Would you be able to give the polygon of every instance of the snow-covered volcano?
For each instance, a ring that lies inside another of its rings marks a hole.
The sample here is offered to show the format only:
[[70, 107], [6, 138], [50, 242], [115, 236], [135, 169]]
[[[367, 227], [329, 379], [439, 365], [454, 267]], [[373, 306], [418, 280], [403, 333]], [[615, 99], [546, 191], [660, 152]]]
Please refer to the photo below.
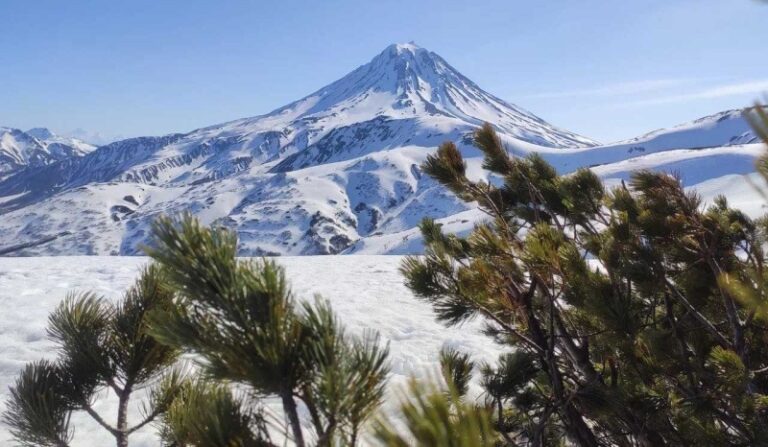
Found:
[[285, 172], [331, 162], [347, 160], [370, 153], [409, 145], [432, 147], [448, 139], [461, 139], [484, 122], [491, 122], [505, 135], [512, 146], [527, 149], [532, 147], [567, 148], [596, 146], [595, 141], [555, 127], [532, 114], [487, 93], [452, 67], [438, 55], [413, 44], [397, 44], [388, 47], [371, 61], [331, 84], [299, 100], [265, 115], [238, 120], [198, 130], [187, 135], [179, 144], [184, 145], [224, 139], [238, 164], [266, 163], [272, 172]]
[[[347, 159], [377, 150], [409, 145], [432, 146], [441, 142], [448, 136], [456, 140], [484, 122], [489, 122], [509, 138], [509, 143], [515, 147], [528, 148], [530, 144], [552, 148], [569, 148], [595, 146], [595, 141], [555, 127], [527, 111], [506, 102], [486, 92], [456, 70], [437, 54], [411, 44], [390, 45], [369, 63], [360, 67], [345, 77], [303, 99], [268, 115], [291, 117], [291, 127], [310, 136], [324, 135], [309, 150], [297, 151], [284, 158], [274, 169], [278, 171], [287, 171], [327, 162]], [[359, 138], [371, 132], [379, 140], [379, 144]], [[239, 121], [238, 125], [249, 126], [263, 118]]]
[[[354, 251], [368, 240], [412, 230], [423, 217], [443, 218], [472, 211], [422, 174], [418, 166], [435, 147], [446, 140], [456, 141], [467, 156], [472, 175], [484, 176], [468, 137], [483, 121], [494, 125], [513, 154], [542, 153], [564, 173], [582, 166], [609, 164], [642, 155], [636, 142], [600, 147], [595, 141], [552, 126], [539, 118], [482, 90], [436, 54], [412, 44], [391, 45], [370, 61], [339, 80], [269, 114], [224, 123], [183, 134], [128, 139], [105, 145], [87, 154], [49, 163], [19, 167], [0, 181], [0, 246], [67, 231], [73, 235], [30, 250], [26, 254], [137, 254], [147, 239], [150, 222], [162, 213], [194, 212], [205, 222], [228, 226], [239, 231], [242, 254], [324, 254]], [[672, 144], [650, 135], [647, 152], [701, 146]]]
[[462, 141], [480, 124], [488, 121], [498, 128], [511, 148], [527, 151], [542, 148], [572, 148], [595, 146], [596, 142], [550, 125], [539, 118], [484, 91], [449, 65], [439, 55], [411, 44], [390, 45], [372, 60], [335, 82], [299, 100], [267, 114], [199, 129], [189, 133], [131, 139], [106, 145], [90, 157], [22, 174], [8, 184], [0, 185], [0, 194], [28, 193], [24, 199], [6, 205], [5, 209], [27, 204], [52, 190], [58, 191], [91, 183], [117, 180], [160, 185], [187, 185], [220, 179], [247, 170], [261, 172], [287, 172], [328, 163], [349, 160], [372, 153], [408, 146], [432, 148], [447, 140]]

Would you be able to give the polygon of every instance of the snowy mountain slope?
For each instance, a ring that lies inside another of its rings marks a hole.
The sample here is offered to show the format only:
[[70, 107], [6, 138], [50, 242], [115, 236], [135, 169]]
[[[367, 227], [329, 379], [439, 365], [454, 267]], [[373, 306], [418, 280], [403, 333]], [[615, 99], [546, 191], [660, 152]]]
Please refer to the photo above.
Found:
[[[468, 135], [485, 120], [494, 124], [510, 147], [524, 152], [594, 146], [596, 142], [552, 126], [537, 117], [480, 89], [436, 54], [411, 44], [391, 45], [371, 61], [346, 76], [308, 96], [268, 114], [199, 129], [185, 134], [136, 138], [109, 144], [81, 157], [27, 167], [0, 181], [0, 243], [14, 237], [37, 237], [47, 229], [72, 226], [75, 236], [44, 249], [59, 253], [136, 253], [146, 238], [147, 226], [159, 214], [192, 210], [209, 220], [239, 229], [245, 253], [293, 254], [338, 253], [365, 234], [410, 228], [426, 215], [445, 216], [466, 209], [420, 174], [418, 166], [434, 147], [446, 140], [457, 140], [468, 153], [476, 154], [469, 144]], [[132, 207], [125, 204], [116, 184], [135, 189], [142, 184], [147, 198]], [[116, 216], [111, 208], [131, 207], [132, 213]], [[60, 204], [67, 203], [67, 214]]]
[[[354, 255], [368, 255], [372, 254], [383, 255], [399, 255], [418, 254], [422, 252], [424, 247], [420, 230], [415, 226], [401, 231], [371, 235], [360, 239], [341, 254]], [[473, 208], [449, 216], [436, 219], [437, 224], [441, 224], [444, 231], [463, 236], [467, 236], [476, 224], [484, 220], [488, 217], [478, 209]]]
[[[158, 215], [192, 211], [205, 222], [228, 226], [239, 231], [242, 255], [309, 254], [396, 254], [417, 253], [422, 249], [417, 224], [426, 216], [439, 219], [451, 231], [466, 233], [484, 215], [459, 201], [416, 169], [426, 154], [421, 147], [408, 147], [372, 154], [349, 161], [333, 163], [291, 172], [242, 175], [191, 186], [162, 187], [130, 182], [95, 183], [69, 190], [37, 204], [4, 214], [0, 226], [0, 240], [19, 238], [36, 239], [52, 232], [68, 230], [74, 234], [24, 252], [30, 255], [79, 253], [84, 254], [140, 254], [142, 244], [146, 243], [150, 224]], [[642, 156], [593, 168], [609, 185], [618, 183], [636, 169], [654, 169], [680, 173], [685, 186], [698, 188], [728, 176], [745, 189], [748, 185], [743, 175], [753, 171], [754, 159], [764, 151], [763, 145], [753, 144], [698, 150], [672, 150]], [[478, 157], [468, 160], [470, 176], [477, 178], [483, 176]], [[710, 187], [708, 194], [714, 197], [718, 192]], [[750, 203], [742, 193], [740, 203]]]
[[21, 168], [47, 165], [74, 157], [80, 157], [94, 150], [94, 146], [77, 139], [57, 136], [45, 128], [35, 128], [25, 132], [17, 129], [0, 127], [0, 179]]
[[679, 175], [684, 186], [692, 186], [705, 181], [725, 175], [745, 175], [755, 172], [755, 159], [766, 151], [762, 144], [748, 144], [750, 145], [728, 146], [704, 149], [683, 149], [664, 151], [609, 164], [601, 165], [593, 168], [594, 172], [604, 179], [628, 179], [634, 171], [645, 169], [675, 173]]
[[[383, 231], [396, 231], [414, 226], [425, 216], [441, 217], [465, 210], [466, 206], [419, 172], [418, 167], [427, 152], [416, 146], [371, 154], [351, 161], [333, 163], [286, 173], [248, 173], [188, 186], [156, 186], [134, 182], [93, 183], [66, 190], [29, 206], [6, 212], [0, 220], [0, 242], [16, 237], [34, 239], [60, 229], [68, 229], [74, 234], [40, 247], [27, 250], [26, 254], [63, 254], [68, 253], [139, 254], [152, 220], [162, 213], [171, 214], [192, 211], [206, 223], [216, 223], [237, 229], [240, 235], [242, 253], [250, 255], [273, 254], [336, 254], [362, 236]], [[20, 197], [8, 197], [6, 204], [0, 198], [0, 208]]]
[[484, 91], [435, 54], [411, 44], [393, 45], [348, 75], [302, 99], [264, 115], [224, 123], [183, 134], [134, 138], [112, 143], [84, 155], [55, 162], [27, 166], [0, 179], [0, 247], [68, 229], [73, 235], [27, 250], [23, 254], [139, 254], [156, 216], [191, 211], [207, 223], [227, 226], [239, 232], [242, 255], [294, 255], [352, 253], [407, 253], [420, 250], [416, 226], [425, 216], [439, 219], [465, 232], [480, 215], [420, 172], [419, 165], [444, 140], [456, 141], [467, 159], [472, 177], [485, 177], [477, 151], [471, 147], [471, 132], [485, 120], [493, 124], [511, 153], [522, 156], [537, 151], [564, 173], [589, 165], [609, 182], [625, 178], [634, 168], [679, 169], [687, 182], [699, 183], [725, 176], [749, 172], [758, 147], [735, 144], [754, 140], [738, 110], [730, 111], [612, 145], [596, 146], [594, 141], [551, 126], [539, 118]]
[[[733, 206], [743, 210], [754, 218], [766, 213], [768, 202], [760, 190], [768, 194], [768, 185], [755, 171], [754, 166], [756, 158], [765, 153], [766, 147], [762, 144], [748, 144], [702, 149], [681, 149], [658, 152], [593, 167], [593, 171], [600, 176], [608, 187], [616, 186], [630, 178], [632, 172], [643, 169], [673, 173], [679, 175], [684, 187], [689, 190], [696, 190], [701, 196], [705, 204], [711, 203], [717, 195], [725, 195]], [[404, 230], [372, 235], [360, 239], [346, 250], [343, 254], [383, 254], [398, 255], [419, 253], [423, 248], [423, 242], [418, 228], [409, 228]], [[467, 235], [476, 224], [487, 217], [476, 209], [469, 210], [437, 219], [447, 231]], [[479, 160], [473, 159], [468, 162], [476, 165]]]
[[649, 147], [656, 148], [684, 147], [689, 148], [701, 148], [753, 143], [757, 142], [757, 138], [744, 116], [745, 110], [741, 109], [734, 109], [707, 116], [688, 123], [682, 124], [669, 129], [661, 129], [633, 139], [621, 142], [625, 144], [636, 145], [643, 148]]
[[[175, 134], [162, 137], [141, 137], [116, 142], [100, 148], [84, 156], [68, 158], [52, 164], [29, 166], [16, 172], [5, 179], [0, 179], [0, 197], [13, 197], [5, 201], [0, 200], [0, 213], [26, 206], [51, 197], [57, 193], [70, 190], [88, 184], [118, 180], [125, 172], [130, 180], [142, 174], [133, 170], [135, 165], [150, 157], [159, 150], [179, 139], [181, 135]], [[171, 159], [166, 163], [178, 163], [178, 160]]]
[[58, 145], [71, 147], [73, 151], [72, 155], [81, 156], [86, 154], [96, 149], [97, 146], [91, 143], [74, 137], [58, 135], [47, 128], [39, 127], [27, 130], [25, 133], [36, 138], [50, 147], [52, 145]]
[[6, 205], [15, 209], [46, 197], [52, 193], [98, 181], [131, 181], [157, 185], [170, 184], [188, 185], [217, 180], [259, 166], [258, 172], [286, 172], [331, 162], [349, 160], [369, 153], [410, 145], [431, 148], [446, 140], [464, 140], [478, 124], [487, 121], [498, 127], [511, 148], [527, 151], [545, 148], [582, 147], [597, 144], [592, 140], [555, 128], [537, 117], [482, 90], [435, 54], [411, 44], [390, 46], [372, 60], [339, 80], [302, 99], [265, 115], [243, 119], [180, 134], [157, 137], [136, 138], [110, 144], [81, 160], [48, 168], [31, 169], [0, 185], [0, 195], [27, 193], [23, 200]]
[[598, 147], [565, 151], [538, 151], [561, 171], [568, 172], [583, 166], [594, 166], [616, 162], [653, 153], [678, 149], [700, 149], [743, 144], [757, 143], [758, 139], [743, 116], [744, 110], [730, 110], [711, 115], [666, 129], [659, 129], [639, 137]]
[[[331, 162], [348, 160], [373, 152], [410, 145], [433, 147], [446, 140], [462, 140], [476, 127], [486, 121], [495, 125], [513, 148], [526, 149], [595, 146], [594, 141], [554, 127], [537, 117], [482, 90], [434, 53], [411, 44], [391, 45], [372, 60], [339, 80], [302, 99], [265, 115], [238, 120], [193, 131], [187, 134], [167, 136], [168, 141], [149, 152], [131, 150], [131, 144], [143, 145], [145, 139], [132, 139], [108, 145], [75, 165], [57, 167], [55, 172], [41, 170], [28, 172], [11, 183], [17, 187], [0, 184], [0, 194], [15, 194], [30, 188], [48, 190], [53, 184], [57, 191], [92, 181], [133, 181], [154, 184], [190, 184], [215, 180], [238, 173], [254, 166], [262, 166], [262, 171], [285, 172]], [[130, 157], [130, 166], [99, 166], [88, 159], [107, 161], [116, 156], [123, 160]], [[35, 177], [50, 177], [49, 181], [37, 188]], [[116, 147], [130, 156], [115, 153]]]

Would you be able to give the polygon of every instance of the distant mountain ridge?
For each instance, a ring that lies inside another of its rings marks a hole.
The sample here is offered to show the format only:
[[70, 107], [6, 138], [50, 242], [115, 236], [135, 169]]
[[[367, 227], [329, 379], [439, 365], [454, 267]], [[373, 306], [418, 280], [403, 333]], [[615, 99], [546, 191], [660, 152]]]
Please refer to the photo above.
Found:
[[[529, 112], [487, 93], [434, 53], [413, 44], [391, 45], [369, 62], [318, 91], [267, 114], [211, 126], [183, 134], [126, 139], [49, 162], [20, 164], [0, 181], [0, 245], [68, 230], [73, 235], [29, 250], [25, 254], [138, 254], [147, 241], [150, 223], [159, 215], [191, 211], [207, 223], [228, 226], [239, 233], [242, 255], [294, 255], [417, 250], [418, 243], [378, 245], [376, 241], [411, 232], [423, 217], [471, 216], [460, 220], [473, 223], [472, 210], [419, 171], [420, 162], [446, 139], [457, 142], [467, 158], [470, 175], [484, 177], [477, 151], [471, 147], [471, 131], [484, 122], [492, 123], [512, 154], [540, 153], [564, 173], [583, 166], [601, 167], [662, 151], [752, 142], [742, 117], [735, 110], [695, 123], [608, 146], [551, 125]], [[37, 141], [46, 135], [41, 129], [24, 134]]]
[[630, 140], [619, 143], [630, 144], [653, 142], [651, 144], [662, 144], [666, 146], [709, 147], [756, 143], [757, 137], [744, 117], [745, 109], [733, 109], [711, 115], [667, 129], [660, 129]]
[[94, 150], [95, 146], [77, 139], [58, 136], [46, 128], [36, 128], [25, 131], [12, 128], [0, 127], [0, 178], [16, 170], [26, 167], [36, 167], [50, 164], [70, 158], [82, 156]]

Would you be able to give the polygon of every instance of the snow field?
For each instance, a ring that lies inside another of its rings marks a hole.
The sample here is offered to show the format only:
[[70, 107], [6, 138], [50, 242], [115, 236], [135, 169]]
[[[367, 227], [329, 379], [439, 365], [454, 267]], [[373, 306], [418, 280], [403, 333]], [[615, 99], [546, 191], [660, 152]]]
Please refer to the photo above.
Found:
[[[458, 328], [446, 328], [436, 322], [430, 307], [417, 299], [408, 291], [398, 270], [402, 256], [328, 256], [323, 257], [281, 257], [276, 260], [285, 267], [297, 298], [312, 299], [316, 293], [328, 300], [350, 333], [360, 334], [365, 330], [377, 330], [383, 343], [389, 343], [391, 371], [388, 387], [388, 399], [383, 411], [390, 411], [395, 408], [398, 392], [412, 376], [424, 379], [434, 377], [437, 371], [438, 353], [441, 347], [450, 346], [471, 354], [476, 361], [493, 361], [502, 349], [480, 333], [481, 321], [471, 321]], [[91, 290], [110, 299], [117, 299], [132, 282], [148, 259], [140, 257], [35, 257], [31, 258], [0, 258], [0, 305], [4, 311], [0, 313], [0, 399], [4, 408], [10, 386], [26, 363], [43, 358], [54, 358], [56, 354], [54, 346], [45, 333], [48, 315], [68, 292]], [[113, 439], [86, 415], [79, 413], [72, 420], [75, 430], [74, 447], [113, 445]], [[131, 445], [137, 447], [158, 446], [158, 441], [151, 426], [131, 436]], [[116, 416], [116, 401], [101, 399], [95, 408], [111, 422]], [[9, 445], [12, 439], [5, 426], [0, 426], [0, 445]], [[138, 420], [139, 414], [134, 401], [132, 421]], [[269, 402], [269, 408], [275, 408], [276, 402]], [[473, 390], [476, 395], [480, 391], [477, 385]]]

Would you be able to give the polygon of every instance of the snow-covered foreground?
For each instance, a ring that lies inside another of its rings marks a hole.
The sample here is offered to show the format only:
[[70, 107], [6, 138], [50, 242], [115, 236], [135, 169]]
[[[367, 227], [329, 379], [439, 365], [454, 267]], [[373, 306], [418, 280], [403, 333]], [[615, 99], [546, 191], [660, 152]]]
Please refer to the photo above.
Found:
[[[302, 299], [312, 299], [316, 293], [327, 299], [352, 333], [358, 333], [366, 329], [375, 329], [390, 346], [391, 374], [389, 385], [390, 397], [384, 411], [395, 405], [394, 393], [412, 376], [427, 378], [435, 374], [439, 349], [446, 345], [471, 353], [476, 360], [494, 360], [501, 348], [479, 333], [480, 322], [470, 322], [459, 328], [445, 328], [436, 322], [428, 305], [415, 299], [405, 286], [398, 270], [402, 256], [327, 256], [323, 257], [283, 257], [278, 260], [286, 269], [296, 295]], [[0, 258], [0, 344], [0, 397], [4, 404], [8, 396], [8, 389], [25, 363], [42, 358], [55, 357], [54, 345], [46, 338], [45, 329], [48, 315], [70, 290], [90, 290], [114, 300], [131, 284], [140, 268], [148, 262], [147, 258], [133, 257], [35, 257], [31, 258]], [[103, 430], [85, 416], [77, 416], [73, 421], [76, 431], [73, 446], [107, 446], [115, 443]], [[153, 429], [149, 428], [131, 437], [131, 446], [158, 446]], [[101, 400], [96, 409], [113, 421], [116, 414], [115, 403]], [[12, 443], [6, 427], [0, 428], [0, 446]]]

